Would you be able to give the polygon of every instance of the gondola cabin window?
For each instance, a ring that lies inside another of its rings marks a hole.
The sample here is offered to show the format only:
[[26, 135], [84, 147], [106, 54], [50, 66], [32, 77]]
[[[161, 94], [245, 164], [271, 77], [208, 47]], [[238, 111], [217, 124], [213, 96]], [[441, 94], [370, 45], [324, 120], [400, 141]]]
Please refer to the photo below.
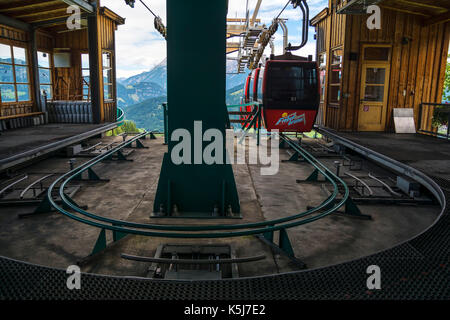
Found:
[[37, 54], [38, 58], [39, 80], [40, 90], [41, 94], [47, 96], [47, 99], [52, 99], [53, 95], [52, 71], [51, 58], [51, 54], [46, 52], [41, 52], [39, 50]]
[[8, 45], [0, 43], [0, 90], [1, 102], [5, 103], [12, 102], [20, 102], [31, 101], [30, 86], [30, 80], [28, 63], [27, 52], [25, 48]]

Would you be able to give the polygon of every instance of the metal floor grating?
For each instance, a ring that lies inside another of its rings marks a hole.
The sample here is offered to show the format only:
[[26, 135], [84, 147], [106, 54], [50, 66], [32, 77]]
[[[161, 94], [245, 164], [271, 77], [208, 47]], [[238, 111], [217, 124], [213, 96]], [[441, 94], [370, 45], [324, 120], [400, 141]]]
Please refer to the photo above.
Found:
[[[212, 281], [167, 281], [103, 276], [86, 274], [82, 274], [82, 290], [69, 290], [66, 286], [67, 275], [65, 270], [61, 270], [38, 266], [1, 257], [0, 262], [0, 299], [105, 299], [137, 300], [141, 299], [184, 300], [231, 300], [300, 299], [313, 300], [346, 299], [362, 299], [366, 300], [379, 299], [419, 299], [450, 300], [450, 255], [450, 191], [445, 191], [447, 205], [443, 214], [435, 224], [422, 234], [413, 239], [391, 249], [366, 257], [337, 265], [311, 270], [261, 277]], [[367, 274], [366, 270], [369, 265], [378, 265], [382, 271], [382, 290], [368, 291], [366, 287]], [[446, 189], [448, 181], [434, 180]]]

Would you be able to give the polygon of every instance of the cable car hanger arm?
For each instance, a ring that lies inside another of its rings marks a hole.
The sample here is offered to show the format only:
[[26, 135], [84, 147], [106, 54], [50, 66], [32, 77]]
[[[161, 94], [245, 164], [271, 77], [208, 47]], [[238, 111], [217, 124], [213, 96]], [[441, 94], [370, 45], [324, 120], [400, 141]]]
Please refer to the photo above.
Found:
[[309, 17], [309, 8], [306, 2], [306, 0], [290, 0], [290, 1], [293, 5], [294, 8], [300, 7], [303, 16], [302, 35], [302, 41], [300, 45], [298, 46], [293, 46], [289, 43], [288, 48], [287, 46], [286, 51], [295, 51], [305, 46], [308, 40]]

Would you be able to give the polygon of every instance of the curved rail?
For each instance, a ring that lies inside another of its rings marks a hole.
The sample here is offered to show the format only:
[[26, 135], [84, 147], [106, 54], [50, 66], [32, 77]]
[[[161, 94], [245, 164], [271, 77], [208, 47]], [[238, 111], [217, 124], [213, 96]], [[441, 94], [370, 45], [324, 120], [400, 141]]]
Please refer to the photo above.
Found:
[[403, 196], [402, 195], [394, 191], [388, 184], [384, 182], [380, 179], [379, 179], [370, 173], [369, 174], [368, 176], [372, 179], [378, 182], [383, 186], [393, 195], [399, 197]]
[[46, 175], [43, 177], [42, 177], [35, 181], [24, 189], [21, 193], [20, 195], [20, 199], [23, 199], [24, 195], [35, 185], [42, 182], [55, 174], [52, 174], [54, 173]]
[[[130, 222], [102, 217], [86, 211], [78, 207], [65, 195], [64, 190], [68, 182], [80, 174], [119, 150], [129, 145], [136, 140], [141, 138], [149, 133], [145, 132], [127, 141], [120, 144], [115, 148], [101, 155], [70, 171], [56, 180], [50, 187], [47, 195], [52, 206], [61, 213], [75, 220], [98, 228], [110, 230], [126, 234], [132, 234], [159, 237], [184, 238], [220, 238], [252, 235], [275, 231], [294, 227], [315, 221], [324, 217], [334, 212], [344, 205], [348, 198], [349, 194], [349, 190], [345, 182], [326, 167], [300, 146], [284, 135], [279, 136], [296, 151], [300, 154], [322, 174], [334, 186], [334, 191], [323, 203], [316, 207], [301, 213], [278, 219], [253, 223], [225, 225], [202, 225], [198, 226], [174, 225], [165, 225], [145, 224]], [[64, 205], [82, 216], [95, 220], [96, 221], [89, 220], [72, 213], [57, 204], [52, 197], [52, 191], [58, 183], [61, 183], [59, 194]], [[341, 200], [337, 203], [334, 202], [338, 194], [338, 183], [342, 185], [345, 191]], [[238, 230], [241, 229], [251, 229], [246, 231], [212, 233], [206, 231], [231, 230]], [[290, 222], [310, 215], [318, 212], [322, 210], [319, 214], [299, 221]], [[203, 232], [201, 233], [179, 233], [173, 231]], [[165, 231], [167, 232], [156, 232], [141, 230], [141, 229]]]
[[17, 180], [6, 186], [6, 187], [1, 190], [0, 191], [0, 196], [2, 196], [2, 194], [6, 192], [6, 191], [14, 186], [20, 182], [25, 180], [28, 179], [28, 175], [25, 174], [23, 177]]
[[117, 108], [117, 119], [116, 124], [117, 122], [117, 127], [123, 126], [125, 122], [124, 120], [125, 116], [125, 113], [122, 108], [118, 107]]
[[266, 259], [266, 255], [260, 255], [252, 257], [237, 258], [225, 259], [210, 259], [212, 260], [204, 259], [173, 259], [163, 258], [145, 257], [125, 254], [121, 254], [121, 258], [128, 260], [165, 264], [194, 264], [192, 265], [200, 264], [204, 265], [205, 264], [212, 264], [214, 265], [219, 264], [223, 264], [242, 263], [260, 261]]
[[373, 192], [369, 185], [366, 183], [361, 179], [347, 172], [344, 174], [352, 178], [356, 181], [362, 184], [363, 188], [365, 187], [368, 191], [370, 196], [373, 196]]

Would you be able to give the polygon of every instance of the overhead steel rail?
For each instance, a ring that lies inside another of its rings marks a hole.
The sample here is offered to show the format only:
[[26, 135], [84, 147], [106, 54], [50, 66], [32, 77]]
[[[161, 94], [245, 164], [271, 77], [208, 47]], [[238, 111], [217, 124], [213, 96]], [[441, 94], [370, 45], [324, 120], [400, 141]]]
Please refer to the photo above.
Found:
[[[56, 179], [47, 191], [47, 196], [51, 205], [58, 211], [68, 217], [82, 223], [102, 229], [93, 251], [97, 252], [106, 247], [105, 230], [113, 231], [114, 242], [128, 234], [156, 237], [183, 238], [224, 238], [263, 234], [265, 238], [273, 241], [273, 231], [280, 231], [280, 248], [290, 255], [294, 254], [286, 233], [287, 229], [310, 223], [325, 217], [335, 212], [340, 208], [348, 203], [349, 197], [349, 189], [345, 182], [331, 171], [295, 142], [286, 136], [280, 135], [281, 139], [298, 153], [315, 168], [315, 172], [322, 174], [332, 185], [334, 189], [330, 196], [319, 205], [304, 212], [277, 219], [252, 223], [225, 225], [164, 225], [136, 223], [103, 217], [86, 211], [77, 206], [64, 192], [67, 184], [86, 170], [90, 171], [93, 166], [110, 157], [116, 152], [149, 134], [145, 132], [119, 145], [113, 149], [85, 163]], [[52, 191], [60, 183], [59, 194], [62, 202], [62, 206], [54, 199]], [[338, 184], [342, 186], [341, 191], [343, 197], [338, 200], [339, 188]], [[212, 231], [227, 231], [225, 232], [210, 232]], [[97, 249], [99, 242], [101, 249]]]
[[390, 158], [382, 154], [365, 147], [339, 135], [340, 134], [324, 127], [316, 125], [315, 130], [334, 141], [338, 144], [350, 149], [367, 158], [392, 170], [398, 174], [406, 176], [418, 182], [429, 190], [436, 198], [441, 206], [445, 208], [445, 197], [440, 188], [435, 181], [422, 172], [399, 161]]

